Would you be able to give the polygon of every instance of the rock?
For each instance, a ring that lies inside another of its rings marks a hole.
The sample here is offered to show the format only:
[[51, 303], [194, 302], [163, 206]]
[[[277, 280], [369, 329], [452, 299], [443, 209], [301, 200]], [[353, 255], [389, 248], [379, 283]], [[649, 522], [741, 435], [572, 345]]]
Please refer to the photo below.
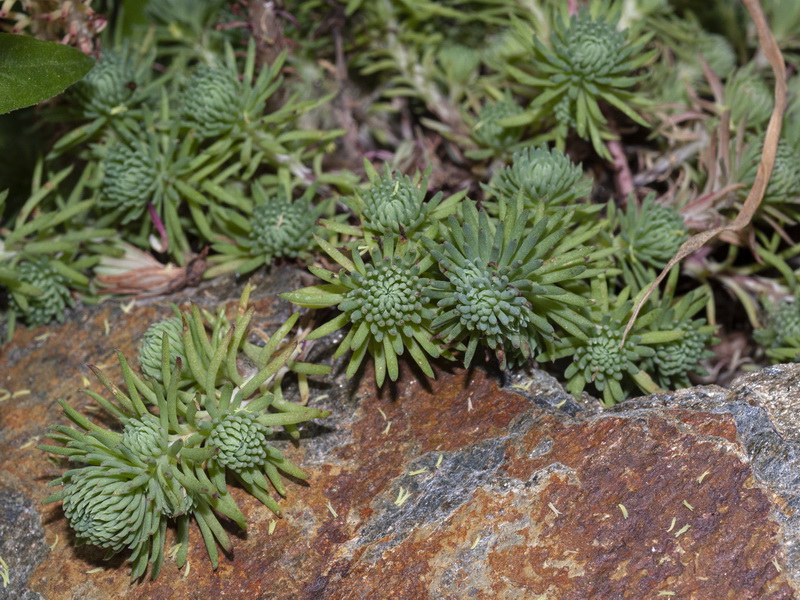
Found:
[[[464, 598], [633, 599], [665, 597], [708, 599], [786, 599], [796, 597], [800, 584], [798, 545], [798, 416], [788, 407], [800, 380], [800, 364], [776, 367], [738, 379], [730, 390], [709, 386], [628, 401], [608, 411], [597, 403], [573, 401], [551, 377], [538, 371], [508, 378], [441, 365], [435, 382], [422, 379], [406, 365], [399, 383], [376, 392], [368, 367], [359, 383], [342, 380], [341, 372], [316, 386], [311, 402], [334, 413], [305, 429], [300, 445], [281, 448], [310, 474], [309, 485], [290, 484], [290, 496], [280, 502], [286, 513], [270, 535], [273, 513], [239, 488], [232, 492], [251, 525], [245, 534], [232, 527], [234, 550], [212, 571], [199, 532], [193, 530], [188, 569], [179, 572], [168, 559], [158, 580], [132, 585], [122, 556], [103, 563], [101, 551], [75, 546], [59, 505], [40, 504], [51, 491], [45, 485], [63, 469], [34, 447], [45, 439], [48, 424], [64, 422], [56, 398], [85, 409], [92, 402], [79, 392], [87, 361], [101, 365], [115, 381], [120, 379], [112, 360], [115, 347], [133, 357], [137, 339], [151, 322], [170, 314], [166, 301], [138, 303], [127, 313], [111, 301], [79, 313], [65, 325], [51, 328], [47, 340], [22, 328], [0, 357], [0, 386], [18, 394], [0, 404], [0, 555], [9, 563], [11, 582], [0, 598], [85, 599], [135, 598], [374, 599]], [[260, 324], [273, 328], [290, 312], [287, 304], [273, 301], [275, 292], [299, 286], [296, 272], [284, 268], [262, 283], [254, 297]], [[178, 303], [193, 298], [209, 306], [238, 297], [239, 289], [225, 281], [170, 298]], [[326, 357], [331, 342], [314, 349]]]
[[44, 542], [44, 532], [37, 506], [19, 490], [28, 487], [21, 481], [12, 482], [17, 489], [8, 486], [13, 478], [3, 473], [4, 485], [0, 489], [0, 555], [5, 561], [8, 567], [9, 583], [7, 587], [0, 587], [0, 597], [18, 600], [37, 600], [43, 597], [27, 588], [26, 584], [35, 566], [47, 556], [48, 549]]

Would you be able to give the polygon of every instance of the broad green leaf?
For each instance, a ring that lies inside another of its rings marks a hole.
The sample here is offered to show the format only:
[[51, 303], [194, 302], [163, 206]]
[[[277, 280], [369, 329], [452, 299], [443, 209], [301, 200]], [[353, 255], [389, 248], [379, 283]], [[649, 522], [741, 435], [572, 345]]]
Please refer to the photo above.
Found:
[[69, 86], [83, 78], [94, 65], [94, 60], [75, 49], [58, 43], [43, 41], [21, 35], [0, 33], [0, 114], [36, 104], [62, 92]]

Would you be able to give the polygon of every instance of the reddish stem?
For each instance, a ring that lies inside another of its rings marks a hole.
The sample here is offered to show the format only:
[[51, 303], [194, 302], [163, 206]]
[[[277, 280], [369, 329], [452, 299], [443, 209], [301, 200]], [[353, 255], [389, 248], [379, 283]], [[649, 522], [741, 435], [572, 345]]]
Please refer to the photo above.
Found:
[[579, 11], [578, 4], [578, 0], [567, 0], [568, 12], [569, 15], [572, 16], [577, 15]]
[[163, 222], [160, 218], [155, 208], [152, 203], [148, 202], [147, 206], [149, 214], [153, 223], [161, 238], [163, 247], [162, 251], [167, 251], [169, 247], [169, 243], [166, 230]]
[[626, 203], [629, 196], [634, 190], [633, 176], [627, 161], [621, 142], [618, 140], [608, 140], [606, 144], [608, 149], [614, 160], [614, 165], [615, 173], [614, 177], [616, 190], [621, 199], [623, 205]]

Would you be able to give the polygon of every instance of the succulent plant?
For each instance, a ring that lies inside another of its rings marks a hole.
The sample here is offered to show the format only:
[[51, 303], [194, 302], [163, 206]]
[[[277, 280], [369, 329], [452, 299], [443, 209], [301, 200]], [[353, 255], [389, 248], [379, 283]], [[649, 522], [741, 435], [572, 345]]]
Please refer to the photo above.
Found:
[[182, 116], [190, 127], [205, 137], [219, 137], [231, 131], [241, 115], [242, 90], [241, 85], [228, 70], [198, 67], [190, 78], [182, 95]]
[[[281, 387], [284, 376], [291, 371], [296, 379], [303, 403], [308, 401], [308, 376], [323, 375], [330, 371], [329, 367], [304, 362], [301, 340], [305, 336], [300, 334], [292, 338], [288, 336], [299, 319], [299, 313], [295, 313], [260, 346], [247, 339], [246, 333], [252, 310], [246, 310], [251, 288], [248, 284], [240, 298], [237, 315], [234, 320], [229, 319], [223, 306], [214, 315], [193, 305], [183, 313], [173, 304], [173, 312], [182, 319], [178, 324], [170, 318], [157, 323], [150, 327], [156, 330], [161, 329], [161, 343], [151, 340], [153, 347], [146, 353], [143, 340], [140, 355], [140, 364], [148, 363], [151, 378], [162, 383], [170, 380], [171, 373], [178, 360], [190, 367], [182, 370], [182, 378], [177, 384], [180, 401], [190, 402], [194, 394], [220, 387], [227, 383], [233, 388], [241, 388], [257, 373], [265, 374], [265, 378], [255, 380], [259, 387], [273, 394], [271, 410], [292, 410], [293, 404], [284, 401]], [[298, 433], [291, 423], [284, 427], [289, 435], [296, 438]], [[215, 352], [221, 345], [228, 349], [223, 361]], [[180, 342], [174, 343], [174, 332], [179, 332]], [[165, 347], [163, 340], [165, 335], [169, 343]], [[155, 355], [156, 349], [160, 354], [158, 360]], [[160, 374], [154, 371], [160, 367]]]
[[553, 323], [572, 320], [576, 315], [573, 307], [585, 304], [582, 298], [563, 289], [559, 282], [580, 277], [587, 268], [583, 260], [591, 251], [588, 247], [561, 254], [553, 251], [560, 241], [558, 235], [549, 235], [546, 218], [528, 228], [529, 212], [512, 207], [504, 211], [503, 220], [497, 221], [468, 201], [462, 206], [463, 226], [453, 216], [449, 217], [442, 245], [426, 239], [426, 246], [438, 263], [444, 279], [432, 281], [429, 295], [436, 300], [441, 313], [431, 323], [432, 330], [447, 343], [466, 341], [465, 365], [471, 363], [479, 343], [494, 351], [503, 369], [519, 359], [530, 359], [542, 339], [552, 339], [554, 332]]
[[32, 327], [41, 326], [53, 321], [63, 322], [65, 317], [65, 310], [74, 304], [69, 285], [70, 279], [57, 270], [50, 261], [42, 257], [21, 260], [15, 267], [18, 281], [34, 287], [41, 292], [27, 299], [26, 305], [22, 304], [18, 296], [11, 296], [12, 309], [22, 316], [27, 324]]
[[605, 275], [600, 275], [592, 279], [592, 303], [585, 313], [591, 325], [546, 345], [546, 350], [536, 358], [540, 361], [554, 361], [569, 357], [571, 361], [563, 376], [568, 380], [566, 389], [576, 397], [580, 396], [588, 384], [592, 386], [602, 395], [601, 403], [610, 407], [630, 396], [636, 388], [646, 393], [656, 393], [660, 389], [646, 368], [647, 360], [656, 355], [656, 345], [670, 343], [684, 336], [684, 331], [674, 330], [668, 325], [664, 329], [650, 327], [662, 314], [664, 309], [659, 307], [647, 309], [636, 321], [630, 333], [623, 339], [623, 333], [634, 304], [629, 298], [631, 287], [624, 288], [618, 295], [610, 295]]
[[634, 376], [639, 374], [641, 361], [656, 354], [651, 347], [641, 344], [641, 337], [636, 335], [628, 337], [623, 343], [622, 336], [624, 322], [613, 320], [609, 315], [604, 315], [594, 331], [576, 350], [571, 363], [563, 374], [569, 381], [566, 389], [577, 396], [582, 392], [586, 383], [591, 382], [597, 390], [603, 394], [604, 405], [612, 405], [622, 400], [626, 395], [621, 386], [621, 381], [625, 375]]
[[382, 387], [387, 373], [392, 381], [396, 380], [399, 373], [397, 357], [407, 350], [415, 362], [428, 376], [433, 377], [433, 371], [425, 355], [436, 357], [442, 353], [441, 344], [432, 340], [431, 320], [436, 316], [428, 290], [429, 280], [425, 273], [433, 263], [431, 257], [420, 257], [417, 250], [390, 235], [381, 239], [380, 247], [372, 248], [364, 261], [355, 247], [351, 247], [351, 260], [319, 237], [317, 242], [343, 268], [338, 274], [310, 265], [309, 270], [327, 283], [281, 294], [282, 298], [301, 306], [312, 308], [338, 307], [341, 313], [309, 334], [308, 339], [315, 339], [331, 333], [350, 324], [350, 329], [333, 355], [337, 358], [353, 350], [345, 375], [352, 378], [368, 352], [375, 360], [375, 377], [378, 385]]
[[102, 57], [82, 80], [70, 88], [70, 93], [78, 102], [84, 117], [92, 119], [111, 116], [127, 111], [130, 100], [135, 97], [135, 92], [138, 85], [136, 69], [133, 63], [124, 52], [106, 51]]
[[[409, 236], [417, 232], [425, 220], [427, 207], [424, 200], [427, 190], [428, 171], [422, 182], [422, 190], [417, 186], [406, 176], [400, 176], [396, 180], [388, 170], [384, 177], [371, 183], [370, 187], [358, 196], [362, 199], [363, 215], [362, 222], [366, 228], [370, 229], [379, 234], [408, 232]], [[432, 204], [438, 203], [435, 198]]]
[[[213, 265], [206, 273], [206, 277], [215, 277], [227, 272], [248, 273], [264, 265], [270, 265], [275, 259], [282, 258], [308, 260], [311, 255], [310, 251], [317, 246], [313, 236], [320, 229], [317, 225], [317, 219], [328, 208], [328, 203], [323, 201], [314, 206], [312, 199], [316, 194], [316, 187], [309, 187], [300, 198], [293, 199], [291, 191], [282, 186], [275, 189], [268, 189], [256, 182], [252, 188], [255, 205], [244, 197], [239, 198], [242, 213], [227, 208], [216, 208], [216, 219], [221, 231], [225, 232], [212, 247], [217, 254], [208, 259]], [[236, 192], [226, 191], [229, 196]], [[248, 215], [244, 219], [241, 213]]]
[[[124, 422], [123, 434], [104, 429], [85, 418], [64, 402], [60, 401], [67, 415], [80, 429], [64, 426], [54, 426], [50, 437], [66, 446], [40, 446], [40, 448], [84, 465], [67, 471], [50, 485], [62, 485], [62, 490], [46, 498], [45, 502], [63, 501], [65, 516], [76, 534], [78, 544], [87, 543], [107, 550], [107, 557], [131, 548], [132, 580], [144, 575], [148, 564], [152, 564], [151, 577], [157, 577], [163, 562], [166, 528], [169, 517], [179, 512], [184, 492], [175, 477], [178, 466], [174, 455], [176, 446], [167, 449], [166, 418], [159, 419], [149, 414], [137, 396], [127, 397], [120, 391], [115, 391], [119, 404], [110, 403], [101, 397], [101, 405]], [[148, 442], [157, 441], [155, 446], [141, 447], [142, 438], [133, 430], [148, 428]], [[138, 398], [140, 406], [134, 406], [133, 397]]]
[[474, 151], [470, 154], [472, 158], [481, 158], [492, 155], [487, 151], [502, 152], [507, 152], [514, 149], [516, 145], [520, 143], [525, 128], [519, 125], [513, 126], [506, 126], [502, 124], [503, 120], [525, 114], [522, 108], [512, 97], [508, 95], [501, 100], [484, 104], [479, 111], [477, 121], [472, 129], [472, 136], [479, 146], [488, 150], [480, 154]]
[[122, 432], [121, 443], [138, 459], [145, 462], [151, 459], [156, 459], [166, 453], [167, 449], [165, 444], [166, 438], [163, 434], [160, 419], [154, 415], [147, 413], [138, 418], [131, 418], [127, 420]]
[[623, 242], [625, 255], [630, 266], [641, 263], [659, 270], [665, 266], [689, 236], [681, 214], [671, 206], [655, 202], [655, 196], [651, 194], [645, 198], [639, 208], [634, 201], [629, 201], [623, 214], [620, 219], [620, 237]]
[[[423, 233], [430, 236], [436, 234], [440, 221], [455, 210], [464, 193], [455, 194], [444, 200], [441, 191], [426, 201], [429, 177], [431, 172], [430, 168], [423, 173], [417, 172], [413, 178], [406, 175], [397, 175], [386, 165], [382, 176], [372, 164], [365, 160], [364, 165], [369, 181], [369, 186], [363, 190], [358, 190], [345, 202], [358, 216], [362, 230], [375, 237], [390, 235], [418, 239]], [[327, 222], [325, 223], [334, 230], [355, 235], [361, 235], [359, 228], [346, 228]]]
[[611, 159], [604, 141], [613, 137], [608, 128], [599, 103], [603, 101], [616, 108], [638, 124], [648, 125], [636, 110], [648, 104], [645, 98], [630, 89], [643, 78], [635, 73], [652, 59], [655, 51], [645, 51], [644, 47], [650, 36], [642, 36], [633, 41], [627, 31], [617, 31], [618, 11], [609, 11], [607, 5], [600, 3], [591, 12], [585, 8], [565, 22], [558, 16], [549, 39], [549, 47], [536, 37], [529, 47], [533, 54], [532, 69], [535, 75], [517, 67], [508, 66], [509, 74], [522, 84], [541, 90], [534, 98], [531, 107], [543, 109], [546, 114], [554, 114], [558, 120], [554, 135], [558, 147], [563, 148], [567, 133], [573, 126], [579, 137], [590, 140], [599, 155]]
[[[533, 310], [531, 303], [520, 288], [521, 281], [534, 294], [547, 292], [544, 287], [532, 287], [530, 281], [533, 272], [542, 265], [542, 260], [529, 260], [530, 244], [520, 247], [520, 238], [516, 237], [506, 240], [505, 223], [499, 224], [493, 233], [486, 211], [477, 212], [471, 204], [463, 209], [468, 216], [461, 232], [454, 218], [448, 223], [454, 235], [439, 248], [434, 244], [427, 245], [431, 253], [437, 260], [446, 280], [432, 282], [430, 295], [438, 301], [437, 305], [443, 312], [433, 321], [432, 326], [448, 344], [467, 337], [468, 341], [464, 362], [467, 367], [472, 361], [479, 342], [491, 349], [497, 355], [502, 369], [506, 367], [506, 357], [518, 352], [525, 358], [529, 358], [536, 345], [536, 334], [550, 336], [553, 332], [553, 326]], [[535, 237], [530, 237], [534, 243], [539, 240]], [[520, 215], [521, 223], [527, 215]], [[479, 231], [483, 239], [478, 239]]]
[[733, 72], [737, 65], [736, 54], [727, 39], [722, 35], [704, 32], [696, 42], [695, 47], [698, 53], [702, 55], [712, 70], [721, 78], [726, 78]]
[[701, 375], [708, 374], [700, 365], [701, 359], [713, 357], [713, 352], [707, 349], [710, 344], [712, 327], [706, 325], [705, 319], [696, 319], [685, 324], [684, 334], [680, 339], [667, 343], [655, 346], [655, 355], [651, 358], [655, 368], [656, 380], [660, 386], [666, 389], [676, 389], [690, 387], [691, 382], [688, 376], [691, 372]]
[[150, 325], [141, 338], [138, 358], [141, 371], [145, 376], [162, 382], [162, 357], [163, 349], [162, 338], [165, 333], [169, 339], [170, 357], [170, 372], [174, 367], [179, 357], [185, 365], [186, 360], [182, 334], [183, 326], [183, 319], [179, 316], [173, 316]]
[[[136, 570], [142, 564], [152, 563], [154, 576], [158, 575], [163, 559], [167, 518], [151, 499], [159, 496], [155, 477], [148, 476], [145, 469], [134, 465], [135, 460], [127, 463], [112, 454], [111, 449], [106, 447], [109, 462], [113, 461], [115, 466], [88, 466], [64, 476], [63, 507], [65, 515], [76, 536], [77, 544], [85, 543], [105, 549], [109, 557], [128, 548], [133, 548], [131, 559]], [[144, 481], [137, 482], [138, 477]]]
[[561, 150], [542, 147], [528, 147], [514, 153], [510, 164], [499, 171], [492, 180], [488, 190], [494, 195], [512, 201], [521, 198], [526, 208], [534, 210], [543, 204], [548, 215], [558, 211], [574, 210], [585, 213], [597, 212], [599, 205], [591, 205], [587, 203], [592, 187], [591, 180], [584, 175], [580, 164], [574, 164]]
[[773, 110], [774, 101], [772, 92], [762, 77], [752, 65], [737, 70], [727, 81], [724, 90], [724, 98], [731, 111], [731, 120], [734, 127], [738, 125], [743, 119], [747, 120], [748, 127], [755, 129], [760, 129], [764, 127], [769, 119]]
[[[145, 127], [139, 127], [136, 133], [124, 136], [107, 150], [97, 145], [94, 150], [101, 156], [102, 177], [97, 193], [99, 207], [105, 210], [98, 220], [103, 226], [128, 225], [128, 240], [144, 248], [155, 246], [159, 252], [168, 253], [178, 264], [183, 265], [190, 250], [189, 236], [199, 236], [209, 241], [213, 239], [209, 218], [211, 202], [200, 190], [201, 182], [224, 165], [233, 155], [232, 142], [227, 142], [212, 152], [199, 152], [197, 137], [183, 134], [181, 121], [173, 118], [169, 105], [163, 95], [160, 112], [145, 114]], [[151, 238], [150, 233], [158, 233], [158, 238]]]
[[100, 59], [83, 79], [68, 89], [64, 96], [71, 101], [65, 106], [55, 105], [43, 108], [53, 121], [87, 121], [55, 140], [50, 156], [52, 158], [90, 140], [101, 140], [103, 144], [110, 145], [121, 139], [131, 139], [137, 136], [146, 112], [153, 109], [158, 90], [170, 76], [164, 75], [153, 78], [154, 49], [146, 37], [145, 42], [135, 50], [126, 43], [103, 51]]
[[762, 300], [763, 311], [765, 316], [763, 328], [755, 330], [753, 335], [756, 342], [764, 348], [767, 355], [773, 362], [789, 361], [800, 362], [800, 303], [799, 296], [795, 296], [794, 300], [788, 299], [777, 302], [773, 302], [767, 299]]
[[[715, 356], [708, 348], [718, 341], [714, 336], [715, 326], [707, 324], [705, 318], [693, 318], [708, 302], [710, 292], [707, 287], [700, 287], [693, 290], [676, 301], [668, 295], [662, 301], [660, 315], [647, 326], [651, 331], [670, 330], [681, 333], [680, 336], [665, 342], [653, 344], [655, 354], [641, 364], [642, 368], [653, 374], [656, 381], [662, 388], [670, 390], [689, 387], [691, 383], [688, 374], [706, 375], [707, 373], [701, 365], [701, 360]], [[673, 289], [675, 276], [669, 285], [667, 289]]]
[[162, 378], [145, 381], [134, 373], [123, 356], [118, 353], [127, 391], [111, 383], [97, 368], [92, 368], [114, 400], [90, 391], [86, 392], [122, 425], [121, 432], [104, 429], [59, 400], [68, 418], [78, 427], [54, 426], [49, 437], [64, 445], [44, 445], [39, 448], [80, 464], [50, 484], [63, 486], [45, 502], [63, 501], [65, 514], [79, 541], [106, 549], [109, 556], [129, 548], [132, 552], [132, 580], [142, 577], [151, 564], [151, 577], [156, 578], [163, 563], [166, 526], [173, 521], [177, 526], [177, 566], [185, 564], [188, 551], [188, 519], [197, 521], [213, 566], [218, 566], [217, 544], [230, 550], [230, 539], [219, 521], [218, 514], [245, 528], [245, 518], [227, 491], [226, 475], [235, 476], [249, 492], [280, 516], [280, 507], [268, 492], [273, 487], [283, 497], [287, 492], [280, 473], [305, 480], [306, 474], [270, 444], [275, 426], [291, 427], [314, 418], [326, 416], [328, 412], [286, 402], [278, 390], [270, 388], [276, 374], [287, 366], [297, 343], [275, 352], [297, 318], [280, 328], [259, 352], [267, 364], [246, 380], [237, 370], [236, 355], [254, 311], [244, 311], [251, 289], [244, 291], [235, 325], [222, 336], [208, 337], [196, 311], [184, 316], [188, 327], [182, 333], [189, 377], [200, 384], [181, 392], [183, 360], [177, 357], [171, 372], [166, 371], [171, 354], [169, 333], [162, 332]]
[[104, 172], [99, 191], [100, 198], [99, 203], [100, 207], [120, 214], [120, 222], [124, 224], [140, 219], [150, 203], [163, 194], [163, 183], [160, 177], [161, 166], [146, 144], [137, 142], [130, 146], [124, 143], [118, 143], [112, 146], [104, 160]]
[[[278, 101], [275, 95], [284, 83], [281, 75], [287, 56], [285, 52], [278, 55], [272, 63], [256, 69], [256, 44], [251, 39], [244, 62], [244, 68], [240, 70], [232, 45], [226, 44], [223, 60], [215, 56], [218, 64], [213, 68], [202, 66], [197, 68], [190, 79], [182, 96], [183, 129], [198, 131], [204, 139], [203, 151], [212, 155], [226, 152], [232, 145], [242, 167], [250, 174], [267, 164], [279, 173], [285, 173], [307, 187], [314, 182], [311, 169], [305, 164], [307, 159], [323, 154], [327, 143], [341, 135], [343, 131], [298, 130], [297, 123], [299, 118], [331, 98], [301, 100], [298, 92]], [[330, 179], [335, 182], [336, 178], [331, 174]], [[328, 175], [318, 177], [324, 181]]]
[[313, 245], [313, 235], [319, 210], [311, 205], [309, 193], [295, 201], [281, 189], [276, 196], [255, 206], [252, 217], [252, 229], [250, 233], [251, 247], [254, 253], [261, 253], [268, 262], [277, 257], [295, 258], [307, 253]]
[[[237, 408], [235, 403], [226, 408], [222, 402], [219, 411], [215, 412], [205, 446], [212, 451], [207, 461], [207, 469], [220, 494], [225, 491], [225, 471], [232, 473], [245, 489], [279, 515], [280, 507], [269, 494], [272, 485], [282, 496], [287, 493], [280, 475], [280, 471], [302, 480], [308, 479], [306, 473], [287, 460], [279, 450], [267, 442], [274, 435], [268, 419], [258, 414], [258, 404], [251, 408]], [[284, 419], [288, 424], [308, 420], [309, 416], [294, 413], [294, 421], [291, 413], [284, 413]], [[222, 388], [225, 395], [229, 388]], [[327, 413], [316, 412], [323, 416]]]
[[255, 415], [246, 411], [235, 413], [226, 413], [217, 417], [211, 422], [212, 428], [208, 440], [209, 445], [219, 450], [211, 460], [215, 460], [221, 466], [239, 473], [257, 466], [263, 466], [267, 460], [266, 443], [270, 430], [265, 426], [259, 423]]
[[[0, 228], [0, 291], [8, 292], [7, 339], [12, 337], [17, 319], [21, 319], [31, 326], [43, 325], [53, 320], [63, 322], [65, 309], [72, 306], [78, 297], [92, 299], [92, 285], [84, 272], [99, 261], [102, 254], [114, 254], [103, 242], [115, 232], [108, 229], [100, 229], [86, 222], [86, 215], [94, 201], [81, 199], [86, 191], [88, 175], [85, 171], [77, 180], [68, 197], [63, 196], [62, 184], [71, 175], [72, 167], [47, 175], [42, 160], [36, 166], [30, 191], [21, 209]], [[8, 191], [0, 193], [0, 219], [5, 212]]]
[[[780, 223], [795, 223], [800, 221], [800, 151], [787, 140], [781, 139], [778, 146], [771, 176], [758, 212], [771, 218]], [[760, 140], [754, 139], [747, 146], [742, 156], [738, 173], [738, 180], [746, 186], [740, 193], [742, 198], [755, 181], [763, 144]]]

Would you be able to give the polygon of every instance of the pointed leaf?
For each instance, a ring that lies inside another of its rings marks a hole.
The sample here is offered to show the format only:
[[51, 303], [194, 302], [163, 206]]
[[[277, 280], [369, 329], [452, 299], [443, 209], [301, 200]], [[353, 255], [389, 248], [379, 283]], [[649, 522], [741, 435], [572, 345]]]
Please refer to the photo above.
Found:
[[20, 35], [0, 33], [0, 114], [36, 104], [62, 92], [70, 85], [82, 79], [94, 64], [93, 60], [76, 49], [57, 43], [38, 40], [34, 38]]

